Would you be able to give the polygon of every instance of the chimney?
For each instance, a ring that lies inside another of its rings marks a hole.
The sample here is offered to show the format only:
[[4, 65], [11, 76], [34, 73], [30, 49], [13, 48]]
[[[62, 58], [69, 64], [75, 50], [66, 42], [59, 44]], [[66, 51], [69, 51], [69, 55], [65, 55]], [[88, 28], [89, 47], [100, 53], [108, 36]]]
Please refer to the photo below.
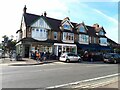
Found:
[[44, 13], [45, 18], [47, 15], [46, 10]]
[[92, 26], [94, 27], [96, 32], [99, 32], [100, 30], [99, 23], [98, 25], [97, 23]]
[[93, 25], [94, 26], [92, 27], [99, 28], [99, 24], [97, 23]]
[[23, 9], [23, 12], [26, 13], [27, 7], [26, 9], [26, 4]]

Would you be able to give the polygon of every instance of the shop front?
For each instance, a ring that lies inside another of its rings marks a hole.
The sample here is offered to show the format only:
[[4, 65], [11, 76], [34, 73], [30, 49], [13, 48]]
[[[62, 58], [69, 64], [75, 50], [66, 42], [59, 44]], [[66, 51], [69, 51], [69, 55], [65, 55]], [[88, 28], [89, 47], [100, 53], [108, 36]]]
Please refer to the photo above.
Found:
[[77, 55], [77, 48], [76, 44], [68, 44], [58, 43], [54, 43], [54, 53], [56, 56], [60, 56], [62, 54], [60, 53], [69, 52], [76, 53]]

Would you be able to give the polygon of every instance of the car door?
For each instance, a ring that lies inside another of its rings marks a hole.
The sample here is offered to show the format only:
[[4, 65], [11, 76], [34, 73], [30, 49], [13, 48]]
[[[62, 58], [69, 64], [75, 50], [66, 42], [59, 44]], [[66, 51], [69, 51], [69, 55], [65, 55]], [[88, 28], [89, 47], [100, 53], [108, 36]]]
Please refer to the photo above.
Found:
[[74, 61], [74, 57], [73, 54], [68, 54], [68, 56], [70, 60], [70, 61]]
[[75, 53], [74, 56], [74, 61], [78, 61], [78, 57]]

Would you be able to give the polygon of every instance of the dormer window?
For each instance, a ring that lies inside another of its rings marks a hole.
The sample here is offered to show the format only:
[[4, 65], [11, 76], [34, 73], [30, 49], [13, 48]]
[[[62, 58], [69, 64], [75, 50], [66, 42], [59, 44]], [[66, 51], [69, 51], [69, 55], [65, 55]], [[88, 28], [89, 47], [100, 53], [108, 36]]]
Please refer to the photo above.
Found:
[[102, 30], [101, 32], [100, 30], [99, 35], [105, 35], [105, 34]]
[[67, 16], [66, 18], [62, 20], [60, 28], [62, 29], [60, 30], [73, 30], [74, 27], [70, 21], [70, 20]]
[[71, 26], [66, 24], [64, 24], [63, 27], [64, 29], [69, 30], [71, 29]]
[[82, 32], [86, 32], [83, 26], [80, 26], [79, 31]]

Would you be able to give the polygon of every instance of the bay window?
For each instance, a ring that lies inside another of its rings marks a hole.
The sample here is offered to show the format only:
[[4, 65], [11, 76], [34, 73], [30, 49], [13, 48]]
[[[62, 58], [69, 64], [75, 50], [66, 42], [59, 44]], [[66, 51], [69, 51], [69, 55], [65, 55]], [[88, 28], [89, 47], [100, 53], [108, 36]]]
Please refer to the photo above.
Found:
[[100, 38], [100, 44], [103, 45], [107, 45], [107, 38]]
[[79, 37], [79, 42], [84, 44], [88, 44], [89, 43], [89, 39], [88, 35], [80, 34]]
[[42, 28], [33, 28], [32, 31], [32, 38], [36, 39], [37, 40], [47, 40], [47, 30]]
[[63, 33], [63, 41], [74, 41], [74, 33], [64, 32]]

